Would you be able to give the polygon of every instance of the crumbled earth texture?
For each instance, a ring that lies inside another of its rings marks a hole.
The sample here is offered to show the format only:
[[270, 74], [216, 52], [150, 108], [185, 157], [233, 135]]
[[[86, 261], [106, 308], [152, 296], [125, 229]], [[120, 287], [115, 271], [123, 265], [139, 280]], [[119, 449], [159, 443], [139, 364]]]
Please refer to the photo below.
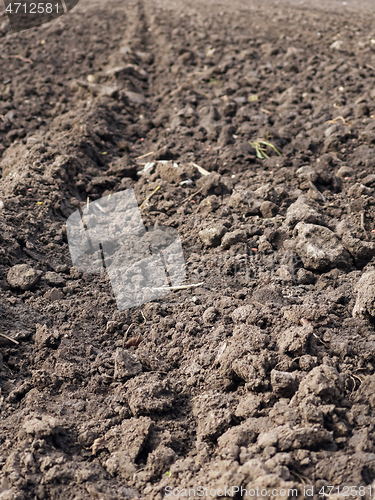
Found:
[[[134, 498], [160, 500], [173, 489], [175, 498], [185, 498], [187, 489], [207, 488], [213, 498], [257, 498], [224, 488], [296, 489], [299, 499], [310, 485], [315, 499], [324, 498], [328, 487], [363, 486], [368, 499], [375, 489], [375, 26], [371, 2], [260, 0], [241, 2], [153, 0], [91, 2], [83, 0], [69, 14], [41, 27], [12, 35], [3, 9], [0, 16], [0, 500], [119, 500]], [[107, 274], [82, 273], [73, 267], [67, 242], [66, 219], [88, 201], [133, 188], [146, 226], [169, 226], [179, 230], [186, 263], [187, 283], [201, 286], [174, 290], [156, 301], [119, 312]]]

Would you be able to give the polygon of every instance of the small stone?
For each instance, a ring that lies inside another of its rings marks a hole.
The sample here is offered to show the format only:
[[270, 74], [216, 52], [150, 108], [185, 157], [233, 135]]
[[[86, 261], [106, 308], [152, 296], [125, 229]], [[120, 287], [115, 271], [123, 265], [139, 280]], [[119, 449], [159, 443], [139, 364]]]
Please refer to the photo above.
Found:
[[306, 351], [306, 346], [312, 332], [312, 326], [305, 326], [303, 327], [291, 327], [281, 333], [279, 339], [278, 337], [277, 343], [279, 350], [282, 354], [292, 353], [294, 355], [303, 355]]
[[167, 380], [163, 380], [163, 376], [161, 374], [154, 372], [149, 372], [147, 373], [141, 374], [137, 377], [133, 378], [126, 382], [127, 397], [131, 411], [136, 416], [152, 414], [164, 412], [169, 410], [173, 407], [175, 398], [171, 383]]
[[201, 214], [202, 212], [202, 215], [206, 215], [218, 209], [220, 205], [220, 201], [219, 198], [215, 195], [211, 195], [202, 200], [200, 204], [198, 209]]
[[[121, 425], [120, 434], [122, 443], [122, 447], [128, 454], [132, 460], [136, 459], [144, 448], [154, 425], [154, 422], [149, 417], [141, 417], [139, 418], [132, 418], [128, 420], [124, 420]], [[115, 427], [115, 433], [117, 430]]]
[[219, 137], [217, 143], [219, 148], [223, 148], [229, 144], [233, 144], [235, 140], [233, 136], [233, 133], [234, 135], [236, 129], [230, 124], [226, 124], [228, 125], [224, 125], [220, 132]]
[[88, 447], [92, 446], [94, 442], [98, 437], [98, 432], [93, 429], [87, 429], [79, 434], [78, 437], [78, 441], [79, 445], [84, 447]]
[[52, 331], [45, 325], [36, 324], [35, 342], [40, 348], [47, 347], [51, 348], [55, 347], [59, 344], [59, 340], [60, 336], [57, 330]]
[[299, 365], [301, 369], [302, 370], [308, 372], [312, 370], [317, 364], [317, 358], [307, 354], [300, 356], [299, 363]]
[[221, 239], [227, 230], [224, 225], [218, 223], [218, 225], [199, 231], [199, 236], [202, 242], [208, 247], [216, 246], [220, 244]]
[[107, 70], [106, 73], [108, 76], [123, 77], [129, 75], [133, 76], [138, 79], [145, 80], [147, 79], [147, 72], [136, 64], [125, 64], [127, 65], [118, 66]]
[[348, 177], [352, 177], [355, 173], [354, 169], [350, 167], [346, 166], [341, 166], [343, 167], [340, 167], [336, 174], [339, 177], [343, 178]]
[[277, 445], [278, 440], [278, 436], [276, 432], [271, 431], [269, 432], [261, 433], [258, 437], [258, 439], [257, 444], [262, 448], [264, 448], [268, 446], [272, 446]]
[[142, 371], [142, 366], [138, 358], [122, 348], [118, 348], [115, 353], [115, 367], [114, 378], [118, 380], [122, 380], [134, 376], [138, 374]]
[[282, 266], [275, 272], [275, 276], [284, 281], [292, 281], [293, 278], [290, 272], [286, 266]]
[[353, 310], [353, 317], [363, 317], [372, 319], [375, 318], [375, 271], [373, 270], [364, 274], [356, 285], [356, 289], [358, 293], [356, 302], [355, 306]]
[[[268, 285], [257, 289], [253, 294], [253, 299], [259, 303], [266, 305], [281, 306], [285, 304], [286, 300], [283, 296], [281, 287], [273, 285]], [[241, 307], [247, 307], [246, 305]], [[235, 310], [233, 314], [236, 312]], [[236, 309], [239, 310], [240, 308]]]
[[62, 422], [55, 418], [43, 414], [42, 419], [27, 417], [25, 421], [22, 426], [22, 428], [26, 433], [34, 436], [38, 438], [44, 437], [52, 435], [57, 434], [62, 426]]
[[[193, 413], [197, 423], [197, 435], [200, 440], [215, 440], [229, 428], [232, 421], [232, 413], [230, 409], [221, 404], [220, 398], [219, 394], [212, 391], [210, 391], [194, 399], [192, 407]], [[226, 443], [222, 442], [225, 438], [222, 436], [218, 446], [224, 447]], [[237, 444], [237, 443], [232, 434], [229, 443]], [[234, 429], [237, 434], [239, 429]]]
[[303, 166], [296, 171], [296, 173], [301, 181], [310, 181], [314, 183], [319, 179], [319, 175], [317, 171], [315, 170], [310, 166]]
[[375, 185], [375, 174], [370, 174], [363, 178], [362, 180], [362, 184], [366, 186], [371, 186]]
[[233, 245], [239, 242], [244, 242], [246, 239], [246, 232], [242, 230], [238, 229], [233, 231], [232, 231], [225, 234], [222, 239], [221, 244], [224, 249], [227, 249]]
[[299, 396], [303, 398], [311, 394], [320, 397], [324, 400], [329, 401], [336, 402], [340, 394], [343, 390], [344, 384], [343, 380], [341, 376], [333, 366], [321, 365], [312, 369], [302, 381], [300, 384], [298, 392]]
[[77, 80], [76, 84], [80, 87], [86, 88], [94, 95], [113, 98], [113, 97], [117, 96], [118, 92], [118, 90], [116, 86], [111, 86], [99, 84], [92, 83], [86, 82], [88, 81]]
[[48, 284], [52, 286], [65, 286], [65, 279], [61, 276], [58, 274], [54, 272], [48, 272], [45, 274], [45, 278]]
[[[154, 474], [160, 474], [172, 463], [176, 460], [176, 454], [170, 447], [160, 444], [157, 449], [151, 452], [148, 456], [147, 461], [147, 465], [148, 469], [152, 470]], [[144, 492], [147, 490], [145, 488]]]
[[305, 268], [312, 270], [320, 270], [322, 271], [339, 267], [350, 267], [352, 261], [350, 255], [340, 242], [336, 235], [328, 228], [312, 224], [306, 224], [300, 221], [295, 228], [294, 233], [296, 240], [296, 251], [301, 258]]
[[302, 268], [297, 271], [297, 283], [300, 284], [306, 285], [315, 283], [315, 278], [314, 274], [310, 271], [309, 271]]
[[33, 268], [26, 264], [20, 264], [14, 266], [8, 271], [7, 280], [11, 287], [20, 289], [25, 291], [29, 289], [36, 284], [39, 280], [42, 273], [33, 269]]
[[217, 310], [213, 307], [208, 307], [210, 308], [206, 309], [202, 316], [202, 317], [204, 324], [211, 324], [214, 320], [215, 319], [217, 314]]
[[64, 297], [64, 293], [60, 290], [56, 288], [54, 288], [48, 291], [44, 294], [44, 298], [51, 301], [52, 302], [62, 299]]
[[278, 214], [278, 206], [272, 202], [270, 201], [265, 201], [261, 204], [260, 209], [260, 211], [263, 217], [266, 218], [271, 218]]
[[371, 194], [371, 189], [364, 185], [359, 183], [357, 183], [350, 187], [348, 191], [348, 196], [352, 198], [359, 198], [362, 196], [367, 196]]
[[298, 387], [299, 380], [295, 373], [292, 373], [275, 370], [271, 370], [271, 384], [274, 392], [285, 397], [288, 397], [292, 396]]
[[286, 216], [286, 224], [291, 227], [294, 227], [297, 223], [302, 221], [306, 223], [315, 224], [323, 224], [325, 219], [320, 207], [319, 204], [310, 198], [304, 195], [302, 195], [288, 208]]
[[124, 94], [126, 98], [127, 98], [129, 102], [135, 104], [140, 104], [138, 105], [144, 104], [146, 100], [144, 95], [135, 92], [129, 91], [124, 91]]
[[222, 190], [223, 185], [222, 184], [222, 176], [214, 171], [208, 175], [200, 177], [196, 182], [197, 188], [201, 189], [204, 196], [211, 194], [220, 194]]
[[67, 273], [69, 270], [69, 268], [67, 264], [64, 264], [60, 263], [54, 259], [52, 259], [49, 263], [53, 269], [55, 273]]
[[369, 115], [369, 108], [367, 104], [363, 102], [356, 106], [354, 110], [354, 114], [355, 118], [362, 118]]
[[228, 202], [229, 207], [236, 208], [241, 208], [244, 212], [245, 215], [259, 215], [260, 211], [261, 202], [257, 199], [253, 191], [249, 191], [240, 186], [234, 189], [230, 198]]
[[262, 235], [259, 239], [257, 244], [256, 247], [257, 247], [259, 252], [267, 253], [271, 253], [273, 250], [272, 244], [268, 241], [264, 235]]
[[259, 199], [265, 201], [276, 202], [277, 198], [277, 193], [273, 186], [271, 184], [267, 183], [257, 189], [254, 193], [255, 196]]
[[245, 397], [241, 399], [235, 412], [236, 417], [248, 418], [251, 417], [258, 416], [260, 410], [262, 406], [262, 397], [257, 394], [248, 393]]
[[239, 324], [237, 323], [245, 322], [251, 313], [252, 311], [252, 306], [248, 304], [247, 305], [236, 308], [233, 312], [231, 316], [234, 323]]
[[142, 52], [138, 51], [135, 54], [143, 63], [148, 64], [152, 64], [152, 63], [154, 60], [154, 55], [150, 52]]
[[[130, 162], [127, 156], [123, 156], [110, 164], [110, 167], [106, 173], [109, 177], [113, 175], [119, 177], [131, 177], [135, 175], [137, 167]], [[126, 148], [125, 144], [122, 144], [122, 148]]]
[[349, 223], [349, 222], [345, 220], [336, 225], [336, 233], [341, 239], [343, 245], [353, 257], [357, 265], [362, 266], [366, 264], [372, 259], [375, 254], [375, 242], [361, 240], [358, 236], [360, 235], [357, 228]]
[[341, 40], [337, 40], [335, 41], [331, 44], [329, 48], [332, 50], [340, 50], [344, 42]]
[[156, 168], [156, 172], [162, 180], [164, 180], [170, 183], [178, 183], [186, 178], [185, 171], [182, 167], [177, 165], [174, 161], [169, 161], [166, 163], [159, 162]]

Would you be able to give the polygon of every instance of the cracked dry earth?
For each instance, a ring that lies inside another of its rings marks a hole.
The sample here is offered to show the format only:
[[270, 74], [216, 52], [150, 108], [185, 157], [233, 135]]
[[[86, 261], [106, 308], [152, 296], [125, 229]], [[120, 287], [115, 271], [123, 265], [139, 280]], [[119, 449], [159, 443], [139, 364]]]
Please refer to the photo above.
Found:
[[[300, 499], [306, 486], [313, 485], [315, 499], [324, 486], [366, 486], [367, 499], [375, 488], [375, 24], [366, 3], [262, 1], [240, 3], [151, 1], [81, 2], [71, 13], [47, 25], [12, 35], [3, 10], [0, 17], [0, 500], [163, 499], [167, 486], [176, 489], [174, 498], [184, 498], [184, 488], [206, 488], [218, 491], [226, 487], [297, 489]], [[199, 287], [174, 291], [155, 302], [119, 312], [107, 275], [80, 273], [71, 266], [65, 223], [68, 216], [89, 200], [132, 188], [140, 204], [160, 186], [141, 209], [145, 225], [165, 225], [178, 229], [185, 254], [188, 284], [203, 282]], [[276, 148], [262, 146], [268, 157], [259, 158], [250, 143], [263, 138]], [[148, 160], [155, 164], [145, 171]]]

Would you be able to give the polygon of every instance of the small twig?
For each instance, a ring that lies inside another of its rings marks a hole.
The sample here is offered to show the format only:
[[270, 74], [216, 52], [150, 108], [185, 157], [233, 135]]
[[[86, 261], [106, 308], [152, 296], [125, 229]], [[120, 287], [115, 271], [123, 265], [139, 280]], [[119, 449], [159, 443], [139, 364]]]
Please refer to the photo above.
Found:
[[[123, 340], [123, 347], [128, 347], [132, 345], [136, 345], [135, 346], [139, 345], [141, 335], [139, 335], [137, 344], [134, 343], [134, 339], [136, 339], [136, 337], [133, 337], [127, 341], [126, 340], [127, 337], [129, 332], [133, 326], [137, 326], [137, 324], [135, 323], [131, 323], [131, 324], [127, 329], [124, 335]], [[138, 324], [138, 326], [141, 326], [146, 324], [147, 320], [142, 310], [140, 311], [144, 321], [142, 324]]]
[[294, 471], [291, 471], [292, 474], [296, 476], [303, 485], [306, 485], [306, 480], [306, 479], [308, 479]]
[[183, 90], [187, 90], [189, 84], [184, 83], [172, 91], [170, 93], [171, 96], [173, 96], [177, 94]]
[[128, 334], [130, 330], [133, 326], [137, 326], [136, 325], [135, 323], [132, 323], [128, 328], [126, 331], [124, 335], [123, 342], [123, 347], [125, 347], [125, 342]]
[[192, 198], [198, 194], [203, 190], [203, 187], [197, 191], [183, 200], [182, 201], [181, 203], [183, 203], [190, 200]]
[[190, 288], [194, 288], [200, 286], [204, 284], [204, 282], [201, 282], [201, 283], [186, 285], [176, 286], [166, 287], [152, 288], [155, 290], [168, 290], [172, 291], [189, 289]]
[[312, 181], [308, 181], [310, 182], [308, 183], [311, 188], [317, 193], [323, 202], [325, 202], [327, 201], [325, 197], [318, 189], [313, 183]]
[[34, 62], [30, 59], [24, 57], [20, 55], [14, 55], [10, 57], [18, 59], [24, 62], [32, 63]]
[[153, 152], [155, 151], [151, 151], [151, 152], [144, 154], [135, 158], [136, 160], [144, 158], [149, 156], [155, 153]]
[[98, 209], [104, 213], [105, 213], [104, 209], [97, 203], [95, 203], [95, 205]]
[[341, 120], [344, 126], [345, 125], [349, 125], [349, 121], [348, 123], [342, 116], [339, 116], [331, 120], [326, 121], [325, 123], [328, 124], [336, 124], [338, 120]]
[[158, 185], [151, 194], [147, 197], [145, 199], [142, 204], [141, 204], [139, 208], [141, 209], [145, 203], [151, 199], [151, 198], [161, 187], [162, 186]]
[[356, 388], [356, 380], [359, 380], [359, 385], [358, 389], [360, 387], [363, 381], [359, 376], [352, 374], [350, 374], [350, 378], [353, 382], [353, 388], [351, 392], [352, 395], [355, 392]]
[[360, 217], [360, 221], [361, 227], [366, 236], [367, 240], [368, 239], [368, 235], [365, 227], [365, 212], [363, 212], [365, 211], [361, 212]]
[[143, 318], [144, 322], [143, 325], [147, 323], [147, 320], [142, 310], [141, 309], [141, 314]]
[[327, 348], [328, 348], [327, 344], [323, 341], [313, 332], [312, 331], [313, 336], [323, 344], [321, 345], [323, 345]]
[[200, 175], [206, 176], [210, 174], [211, 173], [199, 165], [193, 162], [191, 162], [191, 166], [192, 165], [202, 174]]
[[18, 345], [19, 345], [19, 342], [8, 336], [4, 334], [0, 333], [0, 336]]
[[89, 197], [87, 197], [87, 212], [89, 209]]

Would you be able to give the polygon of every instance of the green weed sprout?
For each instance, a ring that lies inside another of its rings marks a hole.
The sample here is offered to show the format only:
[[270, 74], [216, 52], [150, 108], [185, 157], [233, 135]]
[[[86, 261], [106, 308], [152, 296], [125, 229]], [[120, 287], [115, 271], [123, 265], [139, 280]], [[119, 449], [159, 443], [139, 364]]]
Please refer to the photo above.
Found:
[[248, 143], [255, 149], [257, 158], [262, 159], [267, 158], [268, 160], [269, 156], [266, 152], [267, 148], [270, 148], [275, 151], [275, 153], [279, 156], [281, 156], [281, 154], [278, 150], [275, 145], [263, 139], [259, 139], [253, 142], [251, 141]]

